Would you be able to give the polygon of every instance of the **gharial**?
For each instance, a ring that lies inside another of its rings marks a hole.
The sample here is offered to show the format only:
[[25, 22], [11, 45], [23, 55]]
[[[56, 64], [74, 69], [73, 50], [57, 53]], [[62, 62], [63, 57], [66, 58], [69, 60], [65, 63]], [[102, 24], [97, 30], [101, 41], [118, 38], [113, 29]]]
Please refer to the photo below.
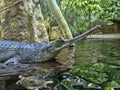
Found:
[[92, 28], [84, 33], [75, 37], [72, 39], [66, 40], [63, 38], [58, 39], [54, 41], [41, 43], [33, 44], [28, 44], [17, 42], [4, 40], [0, 40], [0, 62], [5, 62], [6, 65], [10, 63], [15, 64], [19, 62], [22, 63], [27, 63], [38, 62], [47, 61], [52, 59], [56, 57], [60, 52], [62, 50], [66, 47], [75, 42], [79, 40], [83, 40], [85, 38], [91, 33], [101, 27], [101, 25], [96, 25], [96, 26]]

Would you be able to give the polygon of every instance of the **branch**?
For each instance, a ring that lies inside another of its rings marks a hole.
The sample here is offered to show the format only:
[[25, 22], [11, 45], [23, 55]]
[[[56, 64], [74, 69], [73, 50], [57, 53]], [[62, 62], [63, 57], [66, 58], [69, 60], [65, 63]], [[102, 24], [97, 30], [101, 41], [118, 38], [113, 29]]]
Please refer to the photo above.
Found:
[[19, 1], [15, 1], [10, 4], [11, 5], [1, 10], [0, 11], [1, 12], [2, 12], [12, 7], [13, 7], [22, 2], [22, 0], [17, 0]]

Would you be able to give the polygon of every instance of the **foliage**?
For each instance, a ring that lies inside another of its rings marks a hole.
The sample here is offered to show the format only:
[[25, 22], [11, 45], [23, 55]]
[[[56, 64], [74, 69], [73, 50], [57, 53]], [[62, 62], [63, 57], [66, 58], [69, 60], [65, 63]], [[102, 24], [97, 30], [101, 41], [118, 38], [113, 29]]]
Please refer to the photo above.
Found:
[[[102, 16], [103, 19], [115, 19], [119, 16], [117, 15], [120, 15], [119, 13], [120, 9], [120, 1], [116, 0], [108, 0], [110, 1], [106, 0], [101, 0], [101, 2], [102, 12], [100, 12]], [[104, 3], [105, 3], [105, 4], [104, 5]]]
[[[85, 31], [90, 27], [91, 27], [91, 22], [93, 22], [98, 19], [102, 19], [104, 21], [113, 19], [117, 18], [120, 14], [119, 15], [120, 7], [120, 2], [116, 0], [108, 0], [110, 1], [106, 0], [56, 0], [64, 15], [64, 16], [68, 23], [70, 27], [71, 31], [73, 34], [74, 35], [79, 34]], [[45, 20], [49, 17], [51, 22], [54, 18], [53, 19], [52, 15], [45, 4], [44, 0], [40, 0], [42, 8], [43, 13], [45, 18]], [[109, 22], [108, 21], [107, 25], [111, 25], [113, 23]]]
[[[78, 67], [74, 67], [72, 71], [73, 75], [81, 76], [81, 77], [88, 79], [93, 82], [99, 84], [103, 83], [103, 82], [107, 81], [107, 76], [103, 71], [104, 65], [101, 64], [101, 65], [97, 63], [87, 69], [82, 68]], [[100, 68], [98, 68], [99, 66]], [[101, 66], [102, 66], [103, 67], [101, 67]], [[88, 78], [86, 78], [86, 77], [87, 77]]]
[[[70, 2], [69, 0], [62, 1], [64, 2], [62, 8], [63, 8], [63, 11], [67, 10], [69, 8], [70, 9], [71, 8], [71, 10], [73, 10], [76, 14], [80, 15], [80, 14], [86, 15], [86, 14], [89, 14], [89, 11], [90, 13], [93, 13], [93, 14], [98, 12], [101, 11], [101, 8], [98, 3], [100, 3], [100, 0], [71, 0]], [[68, 7], [67, 4], [69, 4]], [[72, 7], [72, 8], [71, 8]]]
[[100, 89], [101, 87], [100, 86], [90, 82], [88, 82], [81, 78], [77, 76], [71, 76], [67, 78], [62, 80], [59, 84], [55, 86], [57, 89], [58, 90], [77, 90], [75, 89], [80, 90], [90, 90], [88, 89], [97, 90], [102, 90]]
[[[86, 31], [88, 27], [92, 16], [90, 15], [95, 14], [97, 15], [97, 11], [98, 13], [101, 9], [98, 4], [99, 2], [99, 0], [64, 0], [62, 6], [62, 10], [65, 16], [65, 17], [70, 25], [71, 31], [72, 29], [73, 34], [77, 34], [73, 32], [75, 32], [80, 33], [85, 31], [85, 29]], [[94, 19], [96, 18], [95, 16]]]
[[[53, 15], [46, 4], [45, 0], [40, 0], [41, 10], [42, 8], [42, 13], [44, 17], [45, 21], [49, 19], [48, 23], [50, 24], [52, 22], [53, 23], [57, 23], [54, 17], [53, 16]], [[59, 8], [61, 8], [61, 4], [62, 0], [56, 0], [57, 4], [58, 4]]]
[[[92, 55], [88, 53], [89, 54], [85, 56], [89, 59], [89, 57], [87, 57], [91, 55], [93, 59], [93, 60], [91, 58], [91, 64], [89, 61], [89, 64], [85, 64], [83, 63], [88, 63], [88, 61], [84, 59], [85, 60], [81, 62], [80, 60], [75, 64], [71, 72], [72, 75], [78, 76], [84, 78], [84, 79], [92, 82], [93, 83], [99, 84], [108, 88], [114, 88], [112, 87], [119, 88], [120, 86], [120, 58], [119, 53], [120, 49], [119, 46], [119, 42], [106, 42], [102, 41], [104, 42], [91, 42], [91, 44], [89, 43], [84, 42], [82, 46], [82, 44], [77, 47], [78, 52], [77, 53], [81, 52], [82, 51], [83, 51], [83, 47], [84, 48], [87, 48], [87, 51], [84, 49], [84, 52], [81, 53], [84, 53], [84, 55], [86, 51], [87, 52], [92, 52], [88, 50], [92, 50], [93, 52], [93, 47], [95, 52], [96, 53], [91, 53], [96, 55], [93, 57]], [[80, 52], [80, 49], [78, 48], [82, 48], [82, 49]], [[86, 47], [84, 46], [89, 45], [89, 46]], [[80, 58], [82, 57], [79, 54]], [[81, 63], [83, 64], [85, 65], [81, 65]], [[93, 61], [94, 59], [95, 63], [94, 61], [93, 63]], [[102, 54], [103, 56], [100, 55]], [[79, 58], [78, 56], [77, 58]]]
[[[101, 85], [102, 86], [109, 87], [114, 88], [112, 87], [119, 88], [120, 86], [120, 80], [119, 82], [120, 78], [120, 70], [113, 69], [113, 68], [107, 65], [106, 67], [105, 65], [101, 63], [97, 63], [95, 64], [94, 64], [88, 68], [74, 67], [71, 73], [74, 75], [76, 75], [83, 78], [88, 81], [92, 82], [92, 83]], [[101, 67], [102, 65], [102, 69]]]
[[73, 33], [73, 34], [80, 33], [86, 30], [87, 30], [88, 27], [91, 26], [91, 22], [92, 22], [100, 18], [104, 20], [113, 19], [114, 19], [119, 15], [120, 7], [120, 2], [116, 0], [108, 0], [110, 1], [106, 0], [63, 0], [62, 3], [62, 10], [66, 19], [67, 20], [70, 27]]

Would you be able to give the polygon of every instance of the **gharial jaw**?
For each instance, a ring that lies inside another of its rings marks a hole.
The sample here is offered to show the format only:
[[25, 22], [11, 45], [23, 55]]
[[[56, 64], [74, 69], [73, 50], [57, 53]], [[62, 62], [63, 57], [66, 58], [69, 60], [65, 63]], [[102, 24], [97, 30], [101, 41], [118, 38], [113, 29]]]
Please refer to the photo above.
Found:
[[[10, 44], [6, 47], [9, 48], [8, 46], [12, 44], [12, 47], [15, 47], [13, 46], [17, 47], [16, 51], [18, 52], [14, 55], [18, 54], [17, 55], [21, 57], [21, 60], [20, 58], [19, 62], [26, 63], [30, 63], [35, 62], [35, 63], [44, 61], [48, 61], [56, 57], [61, 51], [62, 50], [66, 47], [79, 40], [83, 40], [84, 39], [91, 33], [97, 29], [101, 27], [101, 25], [97, 25], [93, 28], [92, 28], [84, 33], [75, 37], [72, 39], [66, 40], [62, 38], [59, 39], [54, 41], [44, 43], [34, 44], [27, 44], [12, 42], [10, 41], [6, 43]], [[4, 46], [3, 47], [4, 49]]]
[[[29, 61], [31, 62], [35, 62], [48, 61], [53, 59], [66, 47], [79, 40], [81, 40], [85, 39], [88, 35], [94, 31], [99, 28], [101, 28], [101, 25], [97, 25], [93, 28], [92, 28], [84, 33], [75, 37], [72, 39], [66, 40], [63, 38], [61, 38], [57, 40], [50, 42], [49, 41], [49, 45], [41, 49], [40, 48], [41, 52], [40, 50], [37, 55], [34, 59], [34, 61]], [[29, 62], [28, 60], [27, 62]]]

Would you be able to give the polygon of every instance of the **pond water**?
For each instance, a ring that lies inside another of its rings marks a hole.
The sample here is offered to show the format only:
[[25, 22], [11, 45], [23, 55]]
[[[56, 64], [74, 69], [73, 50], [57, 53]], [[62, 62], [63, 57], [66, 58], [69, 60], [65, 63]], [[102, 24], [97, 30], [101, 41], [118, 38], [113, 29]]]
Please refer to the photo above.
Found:
[[[109, 61], [111, 63], [118, 64], [120, 67], [120, 40], [106, 40], [108, 41], [104, 40], [84, 40], [86, 41], [78, 42], [76, 44], [76, 54], [75, 61], [77, 66], [77, 64], [83, 66], [87, 64], [91, 64], [89, 63], [99, 61], [107, 62]], [[108, 60], [103, 60], [106, 58], [108, 58]]]
[[[120, 40], [85, 40], [81, 42], [77, 42], [76, 45], [75, 62], [72, 72], [73, 75], [76, 75], [88, 80], [88, 81], [104, 86], [120, 88]], [[110, 89], [104, 89], [107, 90], [112, 90]]]
[[[71, 75], [73, 75], [74, 76], [69, 78], [64, 79], [58, 87], [58, 90], [103, 90], [103, 89], [96, 89], [96, 87], [98, 86], [92, 85], [95, 86], [91, 89], [91, 88], [87, 86], [90, 85], [92, 83], [97, 85], [101, 85], [106, 86], [104, 87], [108, 89], [104, 89], [106, 90], [113, 90], [108, 88], [119, 88], [120, 86], [120, 40], [108, 40], [110, 41], [102, 40], [83, 40], [85, 41], [77, 42], [75, 46], [76, 50], [75, 55], [74, 61], [75, 59], [75, 65], [74, 63], [73, 68], [71, 71]], [[4, 86], [4, 82], [0, 82], [1, 86], [0, 88], [3, 90], [12, 90], [10, 89], [5, 89], [1, 87]], [[15, 90], [27, 90], [20, 87], [17, 87], [20, 89], [12, 89]], [[85, 87], [81, 89], [81, 82], [83, 82], [82, 85]], [[14, 87], [15, 87], [14, 85], [9, 88]], [[74, 88], [70, 86], [74, 86], [76, 88]], [[8, 81], [7, 83], [12, 83]], [[88, 83], [87, 84], [87, 85], [84, 84]], [[17, 81], [12, 81], [15, 82]], [[93, 89], [94, 87], [95, 89]], [[117, 90], [119, 89], [115, 89]]]

